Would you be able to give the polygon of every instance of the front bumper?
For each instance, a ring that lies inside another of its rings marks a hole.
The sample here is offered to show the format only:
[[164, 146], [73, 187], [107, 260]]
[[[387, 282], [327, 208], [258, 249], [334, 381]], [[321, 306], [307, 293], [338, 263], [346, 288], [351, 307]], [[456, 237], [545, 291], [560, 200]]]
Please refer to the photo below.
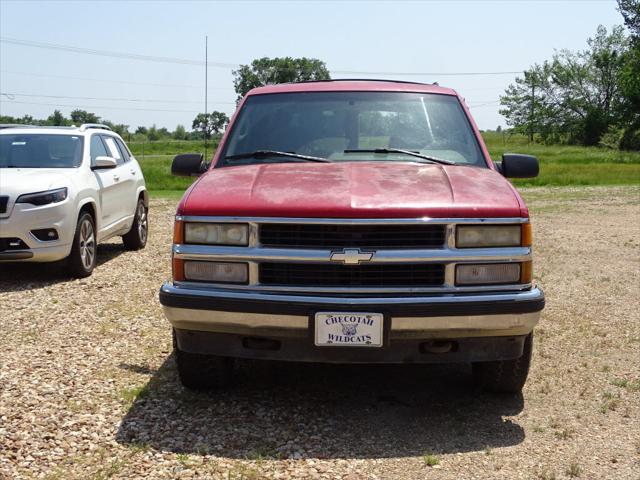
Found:
[[[67, 257], [71, 250], [72, 242], [75, 231], [76, 221], [73, 204], [68, 197], [65, 201], [48, 205], [38, 206], [27, 204], [15, 204], [10, 211], [10, 216], [0, 217], [0, 238], [18, 238], [27, 245], [26, 249], [0, 251], [0, 261], [13, 261], [48, 262], [60, 260]], [[58, 232], [58, 240], [46, 241], [38, 240], [31, 232], [35, 230], [53, 228]]]
[[[421, 296], [357, 297], [291, 295], [180, 287], [167, 282], [160, 290], [160, 300], [167, 318], [176, 330], [179, 348], [186, 351], [242, 357], [305, 361], [374, 362], [478, 361], [515, 358], [521, 354], [523, 338], [536, 326], [545, 303], [543, 291], [537, 288], [521, 292]], [[315, 347], [313, 343], [314, 314], [319, 311], [356, 312], [377, 312], [385, 314], [385, 346], [378, 349], [363, 349], [344, 347]], [[424, 354], [434, 342], [451, 342], [448, 354], [436, 357]]]

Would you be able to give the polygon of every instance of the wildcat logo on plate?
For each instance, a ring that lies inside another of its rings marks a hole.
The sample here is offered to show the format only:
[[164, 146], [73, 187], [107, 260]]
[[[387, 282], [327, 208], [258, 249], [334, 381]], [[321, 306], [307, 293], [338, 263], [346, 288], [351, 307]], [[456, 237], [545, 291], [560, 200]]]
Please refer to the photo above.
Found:
[[315, 316], [315, 346], [347, 346], [370, 347], [381, 347], [383, 344], [383, 315], [379, 313], [330, 312], [318, 312]]

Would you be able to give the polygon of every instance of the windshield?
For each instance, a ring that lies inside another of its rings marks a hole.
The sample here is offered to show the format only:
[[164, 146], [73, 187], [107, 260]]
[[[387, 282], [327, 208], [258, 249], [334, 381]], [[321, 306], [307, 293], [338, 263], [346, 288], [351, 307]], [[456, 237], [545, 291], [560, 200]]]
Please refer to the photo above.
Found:
[[83, 152], [83, 137], [74, 135], [52, 134], [1, 134], [0, 139], [0, 168], [71, 168], [80, 166]]
[[[247, 99], [227, 140], [220, 165], [296, 161], [290, 157], [265, 155], [264, 151], [286, 152], [338, 161], [421, 161], [400, 149], [457, 164], [486, 166], [485, 162], [470, 124], [457, 98], [453, 96], [421, 93], [385, 92], [302, 92], [251, 96]], [[248, 154], [258, 151], [264, 152], [256, 157]]]

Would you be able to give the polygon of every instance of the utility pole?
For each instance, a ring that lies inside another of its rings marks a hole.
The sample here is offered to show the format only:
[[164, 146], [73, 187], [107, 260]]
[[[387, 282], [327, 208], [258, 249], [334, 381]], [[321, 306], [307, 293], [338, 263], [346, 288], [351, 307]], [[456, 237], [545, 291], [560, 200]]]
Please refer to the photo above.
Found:
[[205, 120], [207, 124], [204, 130], [204, 144], [205, 149], [204, 156], [204, 160], [206, 163], [208, 159], [207, 155], [207, 151], [208, 139], [207, 140], [208, 123], [209, 121], [207, 116], [208, 112], [208, 36], [205, 36], [205, 93], [204, 97], [205, 99], [204, 110], [205, 116]]
[[532, 77], [531, 92], [531, 102], [530, 111], [529, 134], [529, 144], [533, 143], [534, 127], [534, 119], [535, 97], [535, 84]]

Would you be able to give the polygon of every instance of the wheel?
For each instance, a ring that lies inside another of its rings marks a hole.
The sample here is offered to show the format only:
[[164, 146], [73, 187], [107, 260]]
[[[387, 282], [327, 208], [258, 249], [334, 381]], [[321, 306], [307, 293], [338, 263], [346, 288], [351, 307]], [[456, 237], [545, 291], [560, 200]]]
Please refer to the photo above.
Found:
[[78, 220], [72, 246], [71, 252], [67, 260], [70, 273], [75, 277], [80, 278], [88, 277], [92, 272], [96, 264], [96, 258], [97, 248], [95, 232], [95, 224], [92, 216], [86, 212], [82, 212]]
[[174, 349], [178, 373], [182, 385], [188, 389], [202, 391], [217, 389], [230, 385], [233, 371], [233, 358], [189, 353], [183, 351], [178, 348], [174, 331], [173, 335], [174, 341]]
[[476, 383], [486, 390], [501, 393], [520, 393], [526, 381], [531, 361], [533, 338], [533, 332], [526, 337], [524, 344], [523, 353], [521, 357], [511, 360], [484, 362], [477, 362], [472, 365], [473, 376]]
[[146, 244], [148, 235], [148, 209], [145, 205], [143, 199], [138, 199], [133, 223], [129, 232], [122, 236], [124, 246], [126, 250], [138, 250], [144, 248]]

